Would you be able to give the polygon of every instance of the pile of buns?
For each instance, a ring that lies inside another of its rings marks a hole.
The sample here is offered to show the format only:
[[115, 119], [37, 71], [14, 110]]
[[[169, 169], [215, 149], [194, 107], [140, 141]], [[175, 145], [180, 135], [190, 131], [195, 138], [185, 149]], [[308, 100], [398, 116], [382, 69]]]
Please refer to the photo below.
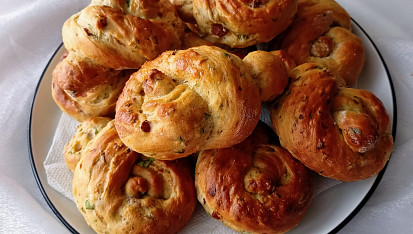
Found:
[[[365, 62], [364, 48], [361, 40], [351, 32], [351, 24], [349, 14], [333, 0], [96, 0], [92, 0], [91, 4], [67, 20], [63, 27], [63, 41], [67, 52], [53, 71], [52, 93], [54, 100], [62, 110], [80, 122], [75, 134], [65, 147], [64, 154], [67, 166], [73, 171], [73, 193], [78, 208], [88, 224], [98, 233], [175, 233], [180, 231], [191, 218], [197, 200], [211, 217], [239, 232], [264, 233], [283, 233], [295, 227], [306, 213], [313, 195], [312, 171], [323, 176], [343, 181], [357, 181], [376, 175], [385, 165], [393, 148], [389, 117], [381, 101], [373, 94], [365, 90], [351, 88], [357, 81]], [[270, 110], [272, 129], [259, 121], [262, 107]]]

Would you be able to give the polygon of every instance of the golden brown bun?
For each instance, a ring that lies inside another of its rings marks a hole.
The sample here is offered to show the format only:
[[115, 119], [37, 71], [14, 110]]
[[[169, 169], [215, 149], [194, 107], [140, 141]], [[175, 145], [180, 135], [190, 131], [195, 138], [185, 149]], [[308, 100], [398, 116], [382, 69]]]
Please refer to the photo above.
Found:
[[321, 1], [307, 0], [305, 1], [299, 1], [298, 16], [283, 37], [281, 44], [281, 49], [291, 56], [298, 65], [309, 62], [319, 63], [329, 68], [331, 72], [345, 80], [347, 86], [353, 85], [358, 78], [364, 66], [365, 58], [365, 53], [363, 44], [360, 38], [350, 31], [350, 19], [346, 11], [332, 0], [323, 0]]
[[289, 79], [286, 66], [282, 59], [276, 56], [269, 52], [263, 51], [255, 51], [248, 54], [242, 61], [247, 65], [248, 69], [252, 71], [252, 77], [260, 91], [260, 97], [263, 102], [268, 102], [273, 100], [279, 95], [283, 92], [288, 83]]
[[137, 69], [146, 61], [156, 58], [161, 52], [171, 49], [178, 49], [181, 44], [180, 38], [183, 31], [183, 24], [177, 15], [174, 7], [168, 0], [154, 1], [145, 0], [127, 1], [107, 1], [94, 1], [91, 6], [87, 7], [67, 20], [63, 27], [63, 41], [66, 48], [70, 51], [75, 51], [92, 60], [96, 63], [103, 66], [115, 69]]
[[313, 192], [313, 185], [309, 170], [297, 160], [293, 158], [289, 152], [281, 147], [270, 144], [268, 128], [259, 124], [256, 130], [243, 142], [230, 148], [204, 151], [200, 151], [195, 173], [195, 183], [198, 200], [212, 217], [221, 221], [226, 225], [239, 232], [256, 233], [283, 233], [295, 227], [301, 220], [309, 206]]
[[80, 58], [74, 53], [69, 53], [69, 55], [60, 62], [53, 71], [52, 90], [52, 95], [56, 103], [62, 111], [79, 121], [82, 121], [90, 117], [103, 116], [114, 116], [116, 102], [127, 80], [133, 71], [129, 70], [119, 71], [98, 65], [85, 58]]
[[239, 48], [245, 47], [269, 41], [286, 29], [293, 19], [297, 9], [297, 0], [273, 0], [257, 1], [225, 0], [220, 1], [204, 0], [193, 0], [193, 12], [199, 28], [202, 34], [205, 35], [205, 39], [214, 43], [224, 44], [232, 47]]
[[132, 75], [119, 98], [116, 108], [116, 127], [123, 142], [132, 149], [143, 154], [159, 159], [168, 160], [187, 156], [200, 150], [227, 147], [238, 143], [245, 139], [253, 130], [258, 121], [261, 109], [258, 89], [254, 84], [250, 74], [240, 58], [217, 47], [202, 46], [184, 50], [166, 52], [156, 59], [145, 63], [140, 70]]
[[88, 224], [98, 233], [176, 233], [189, 221], [196, 204], [194, 185], [188, 162], [184, 161], [160, 161], [144, 157], [126, 147], [119, 138], [112, 120], [87, 146], [74, 172], [73, 185], [73, 194], [78, 208]]
[[270, 110], [273, 128], [279, 137], [281, 145], [288, 150], [295, 157], [308, 167], [321, 175], [344, 181], [354, 181], [364, 179], [376, 174], [384, 167], [393, 149], [393, 140], [390, 131], [389, 117], [381, 101], [373, 94], [365, 90], [346, 88], [338, 88], [337, 82], [330, 72], [316, 64], [303, 64], [293, 70], [293, 82], [289, 88]]
[[65, 146], [63, 152], [66, 164], [71, 171], [74, 171], [75, 168], [80, 159], [83, 150], [86, 146], [112, 119], [105, 117], [96, 117], [87, 119], [79, 124], [77, 128], [75, 133], [71, 139]]

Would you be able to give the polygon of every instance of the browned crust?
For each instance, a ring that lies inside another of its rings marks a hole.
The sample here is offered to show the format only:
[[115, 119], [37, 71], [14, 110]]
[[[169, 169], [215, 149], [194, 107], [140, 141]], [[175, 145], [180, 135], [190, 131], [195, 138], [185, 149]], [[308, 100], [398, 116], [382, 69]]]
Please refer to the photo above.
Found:
[[[147, 164], [141, 164], [146, 158], [127, 148], [119, 138], [112, 121], [110, 122], [86, 147], [74, 172], [73, 187], [74, 196], [78, 209], [92, 228], [99, 233], [176, 233], [188, 222], [194, 210], [196, 202], [194, 186], [188, 163], [184, 161], [161, 161], [155, 160]], [[136, 180], [140, 182], [134, 184]]]
[[[337, 81], [327, 69], [315, 64], [303, 64], [294, 69], [293, 83], [283, 96], [274, 105], [271, 109], [271, 119], [273, 127], [280, 139], [281, 145], [290, 151], [292, 155], [298, 159], [308, 167], [321, 175], [344, 181], [353, 181], [365, 179], [378, 173], [385, 165], [393, 149], [393, 140], [389, 130], [389, 117], [380, 100], [368, 91], [345, 88], [337, 89]], [[347, 144], [347, 140], [360, 141], [352, 143], [359, 144], [358, 148]], [[345, 136], [341, 134], [347, 131], [351, 128], [355, 134]], [[363, 137], [377, 139], [373, 142], [365, 141]]]
[[[258, 121], [261, 108], [258, 90], [253, 81], [249, 72], [238, 57], [216, 47], [202, 46], [186, 50], [166, 52], [156, 59], [146, 63], [128, 82], [117, 103], [116, 126], [123, 141], [131, 148], [146, 155], [161, 159], [170, 159], [184, 157], [199, 150], [226, 147], [239, 143], [251, 133]], [[141, 128], [145, 121], [150, 124], [150, 130], [146, 132]]]
[[[232, 47], [241, 48], [260, 43], [269, 41], [286, 29], [293, 19], [297, 9], [297, 0], [281, 0], [253, 1], [249, 3], [239, 0], [209, 1], [211, 0], [193, 0], [193, 6], [194, 16], [202, 34], [206, 35], [205, 39], [211, 42], [228, 45]], [[214, 35], [213, 30], [214, 25], [219, 25], [225, 28], [228, 32], [223, 36]]]
[[212, 217], [221, 221], [226, 225], [239, 232], [264, 233], [283, 233], [296, 226], [301, 220], [310, 204], [313, 190], [311, 177], [308, 170], [298, 161], [293, 158], [284, 148], [270, 144], [269, 136], [261, 125], [243, 142], [233, 147], [224, 149], [203, 151], [199, 153], [195, 176], [195, 183], [197, 191], [198, 200]]

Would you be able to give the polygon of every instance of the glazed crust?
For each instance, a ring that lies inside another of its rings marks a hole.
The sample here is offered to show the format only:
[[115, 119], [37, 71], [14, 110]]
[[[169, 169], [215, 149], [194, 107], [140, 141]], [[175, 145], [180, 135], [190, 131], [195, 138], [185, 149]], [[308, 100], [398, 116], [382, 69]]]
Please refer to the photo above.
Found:
[[249, 46], [264, 42], [268, 42], [280, 33], [285, 30], [292, 21], [297, 10], [297, 0], [270, 0], [258, 1], [236, 0], [224, 0], [220, 1], [204, 0], [193, 0], [193, 12], [199, 28], [202, 34], [205, 35], [205, 39], [214, 43], [223, 44], [236, 48], [240, 48]]
[[138, 0], [136, 1], [93, 1], [91, 5], [87, 7], [67, 20], [64, 25], [62, 30], [63, 41], [66, 48], [70, 51], [75, 51], [90, 59], [97, 64], [110, 68], [117, 69], [138, 69], [145, 61], [153, 59], [166, 50], [179, 48], [181, 43], [180, 38], [183, 32], [183, 23], [179, 18], [172, 4], [167, 0], [158, 1]]
[[188, 163], [182, 160], [176, 161], [159, 161], [146, 158], [127, 148], [119, 138], [112, 121], [87, 145], [74, 172], [73, 185], [73, 190], [75, 201], [80, 212], [91, 227], [98, 233], [176, 233], [188, 222], [194, 210], [196, 203], [194, 184]]
[[134, 71], [130, 70], [119, 71], [98, 65], [85, 58], [79, 57], [74, 53], [69, 53], [69, 55], [60, 62], [58, 64], [53, 71], [52, 90], [52, 97], [61, 110], [77, 120], [82, 121], [90, 117], [103, 116], [107, 116], [114, 117], [116, 102], [127, 80]]
[[373, 94], [365, 90], [348, 88], [338, 88], [337, 81], [332, 74], [326, 68], [316, 64], [304, 64], [293, 70], [293, 82], [289, 88], [270, 110], [272, 125], [280, 140], [281, 145], [287, 149], [295, 157], [308, 167], [321, 175], [343, 181], [353, 181], [365, 179], [378, 173], [385, 165], [393, 149], [393, 140], [390, 130], [389, 117], [381, 101]]
[[112, 119], [105, 117], [94, 117], [85, 120], [79, 124], [77, 128], [75, 133], [71, 139], [65, 146], [63, 152], [66, 164], [71, 171], [74, 171], [75, 168], [80, 159], [83, 150], [86, 146]]
[[301, 0], [299, 3], [297, 17], [283, 37], [281, 44], [281, 49], [291, 56], [298, 65], [309, 62], [319, 63], [327, 67], [337, 76], [341, 77], [346, 82], [345, 86], [353, 86], [360, 75], [365, 61], [365, 51], [361, 39], [350, 31], [351, 25], [349, 16], [344, 9], [332, 0], [324, 0], [320, 1], [310, 0]]
[[223, 149], [203, 151], [199, 153], [195, 175], [195, 183], [198, 200], [212, 217], [221, 221], [226, 225], [239, 232], [264, 233], [283, 233], [295, 227], [301, 220], [310, 204], [313, 192], [313, 183], [309, 171], [305, 166], [291, 156], [289, 152], [281, 147], [270, 144], [270, 136], [268, 132], [268, 126], [264, 128], [262, 124], [243, 142], [233, 147]]
[[166, 52], [156, 59], [144, 64], [140, 70], [132, 75], [131, 79], [127, 83], [117, 103], [116, 119], [116, 127], [123, 142], [132, 149], [143, 154], [159, 159], [168, 160], [187, 156], [200, 150], [227, 147], [238, 143], [245, 139], [253, 130], [258, 121], [261, 109], [258, 89], [254, 84], [251, 75], [244, 65], [240, 58], [217, 47], [201, 46], [186, 50]]

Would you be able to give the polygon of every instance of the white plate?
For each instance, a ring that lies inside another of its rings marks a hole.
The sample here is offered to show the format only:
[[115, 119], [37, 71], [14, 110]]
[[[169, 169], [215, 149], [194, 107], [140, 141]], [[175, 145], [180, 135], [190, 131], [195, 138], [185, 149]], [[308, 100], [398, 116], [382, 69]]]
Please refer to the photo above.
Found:
[[[32, 168], [39, 187], [46, 201], [52, 210], [67, 228], [72, 232], [89, 233], [93, 231], [86, 223], [73, 202], [56, 191], [48, 184], [43, 163], [50, 147], [61, 112], [51, 97], [51, 88], [52, 72], [64, 51], [64, 47], [60, 46], [49, 62], [40, 79], [33, 101], [28, 132], [29, 138], [30, 159], [32, 164]], [[314, 199], [307, 213], [302, 221], [291, 233], [322, 233], [337, 232], [355, 216], [372, 194], [379, 183], [384, 172], [384, 170], [378, 175], [360, 182], [342, 183], [323, 192]], [[363, 29], [353, 21], [353, 32], [361, 38], [365, 46], [366, 54], [366, 64], [356, 87], [371, 91], [382, 100], [389, 114], [392, 125], [392, 132], [394, 138], [396, 127], [396, 104], [394, 91], [391, 79], [385, 64], [379, 52], [372, 41]]]

